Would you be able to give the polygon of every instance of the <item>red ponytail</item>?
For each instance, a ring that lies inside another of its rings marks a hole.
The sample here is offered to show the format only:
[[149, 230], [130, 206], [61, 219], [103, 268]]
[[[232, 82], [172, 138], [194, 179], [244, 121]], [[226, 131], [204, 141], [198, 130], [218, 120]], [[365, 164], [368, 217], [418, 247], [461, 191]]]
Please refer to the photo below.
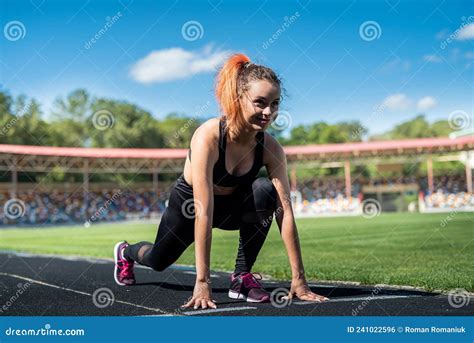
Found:
[[232, 134], [239, 131], [244, 125], [243, 113], [240, 100], [239, 83], [239, 72], [245, 63], [250, 62], [250, 60], [245, 54], [233, 54], [226, 62], [221, 69], [218, 75], [215, 90], [215, 94], [223, 114], [226, 118], [231, 138], [232, 140]]

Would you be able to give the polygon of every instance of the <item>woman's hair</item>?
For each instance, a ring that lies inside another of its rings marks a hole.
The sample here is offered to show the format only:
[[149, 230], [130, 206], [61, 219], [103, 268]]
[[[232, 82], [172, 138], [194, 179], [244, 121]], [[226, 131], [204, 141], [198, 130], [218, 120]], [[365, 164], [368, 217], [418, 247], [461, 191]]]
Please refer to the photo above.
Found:
[[237, 130], [238, 131], [244, 126], [244, 122], [241, 98], [244, 92], [248, 90], [250, 81], [265, 80], [279, 86], [280, 88], [281, 82], [279, 78], [272, 69], [264, 66], [252, 63], [246, 55], [242, 54], [234, 54], [227, 60], [217, 75], [215, 90], [216, 97], [222, 112], [227, 120], [227, 125], [230, 135], [231, 140]]

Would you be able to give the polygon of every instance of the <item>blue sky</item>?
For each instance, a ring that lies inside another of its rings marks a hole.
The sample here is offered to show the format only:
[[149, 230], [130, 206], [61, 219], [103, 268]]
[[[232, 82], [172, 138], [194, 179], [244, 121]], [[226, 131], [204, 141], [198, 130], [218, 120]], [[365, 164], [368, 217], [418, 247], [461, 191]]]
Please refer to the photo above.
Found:
[[344, 120], [360, 120], [373, 135], [424, 112], [429, 120], [447, 119], [452, 111], [463, 111], [472, 116], [474, 105], [474, 6], [472, 1], [240, 1], [131, 1], [77, 1], [1, 1], [0, 17], [3, 33], [0, 50], [0, 84], [13, 95], [25, 94], [39, 100], [47, 114], [56, 96], [65, 95], [76, 88], [87, 88], [93, 95], [131, 101], [149, 111], [158, 119], [174, 111], [204, 117], [216, 116], [218, 111], [213, 95], [213, 82], [216, 68], [229, 53], [240, 52], [247, 54], [254, 62], [270, 66], [281, 76], [288, 95], [280, 108], [290, 113], [293, 126], [322, 120], [332, 123]]

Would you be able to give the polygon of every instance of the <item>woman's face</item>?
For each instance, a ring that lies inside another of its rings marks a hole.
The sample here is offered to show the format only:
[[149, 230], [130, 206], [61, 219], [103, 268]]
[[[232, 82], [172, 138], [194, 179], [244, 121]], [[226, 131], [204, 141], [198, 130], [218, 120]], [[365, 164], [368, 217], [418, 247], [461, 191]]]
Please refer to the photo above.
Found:
[[280, 87], [266, 80], [259, 80], [257, 81], [252, 81], [248, 86], [248, 90], [242, 95], [242, 106], [244, 119], [248, 126], [257, 131], [263, 131], [271, 124], [279, 108], [280, 98]]

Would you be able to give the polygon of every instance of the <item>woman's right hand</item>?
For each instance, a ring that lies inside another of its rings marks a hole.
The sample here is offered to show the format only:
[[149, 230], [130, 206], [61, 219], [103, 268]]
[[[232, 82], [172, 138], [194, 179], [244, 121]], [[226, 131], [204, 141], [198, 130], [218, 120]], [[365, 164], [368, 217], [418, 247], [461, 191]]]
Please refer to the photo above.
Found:
[[190, 300], [185, 304], [181, 307], [186, 308], [192, 307], [195, 309], [199, 309], [201, 306], [203, 309], [210, 308], [215, 308], [217, 307], [214, 300], [212, 300], [212, 291], [211, 287], [210, 282], [196, 280], [194, 289], [193, 294]]

